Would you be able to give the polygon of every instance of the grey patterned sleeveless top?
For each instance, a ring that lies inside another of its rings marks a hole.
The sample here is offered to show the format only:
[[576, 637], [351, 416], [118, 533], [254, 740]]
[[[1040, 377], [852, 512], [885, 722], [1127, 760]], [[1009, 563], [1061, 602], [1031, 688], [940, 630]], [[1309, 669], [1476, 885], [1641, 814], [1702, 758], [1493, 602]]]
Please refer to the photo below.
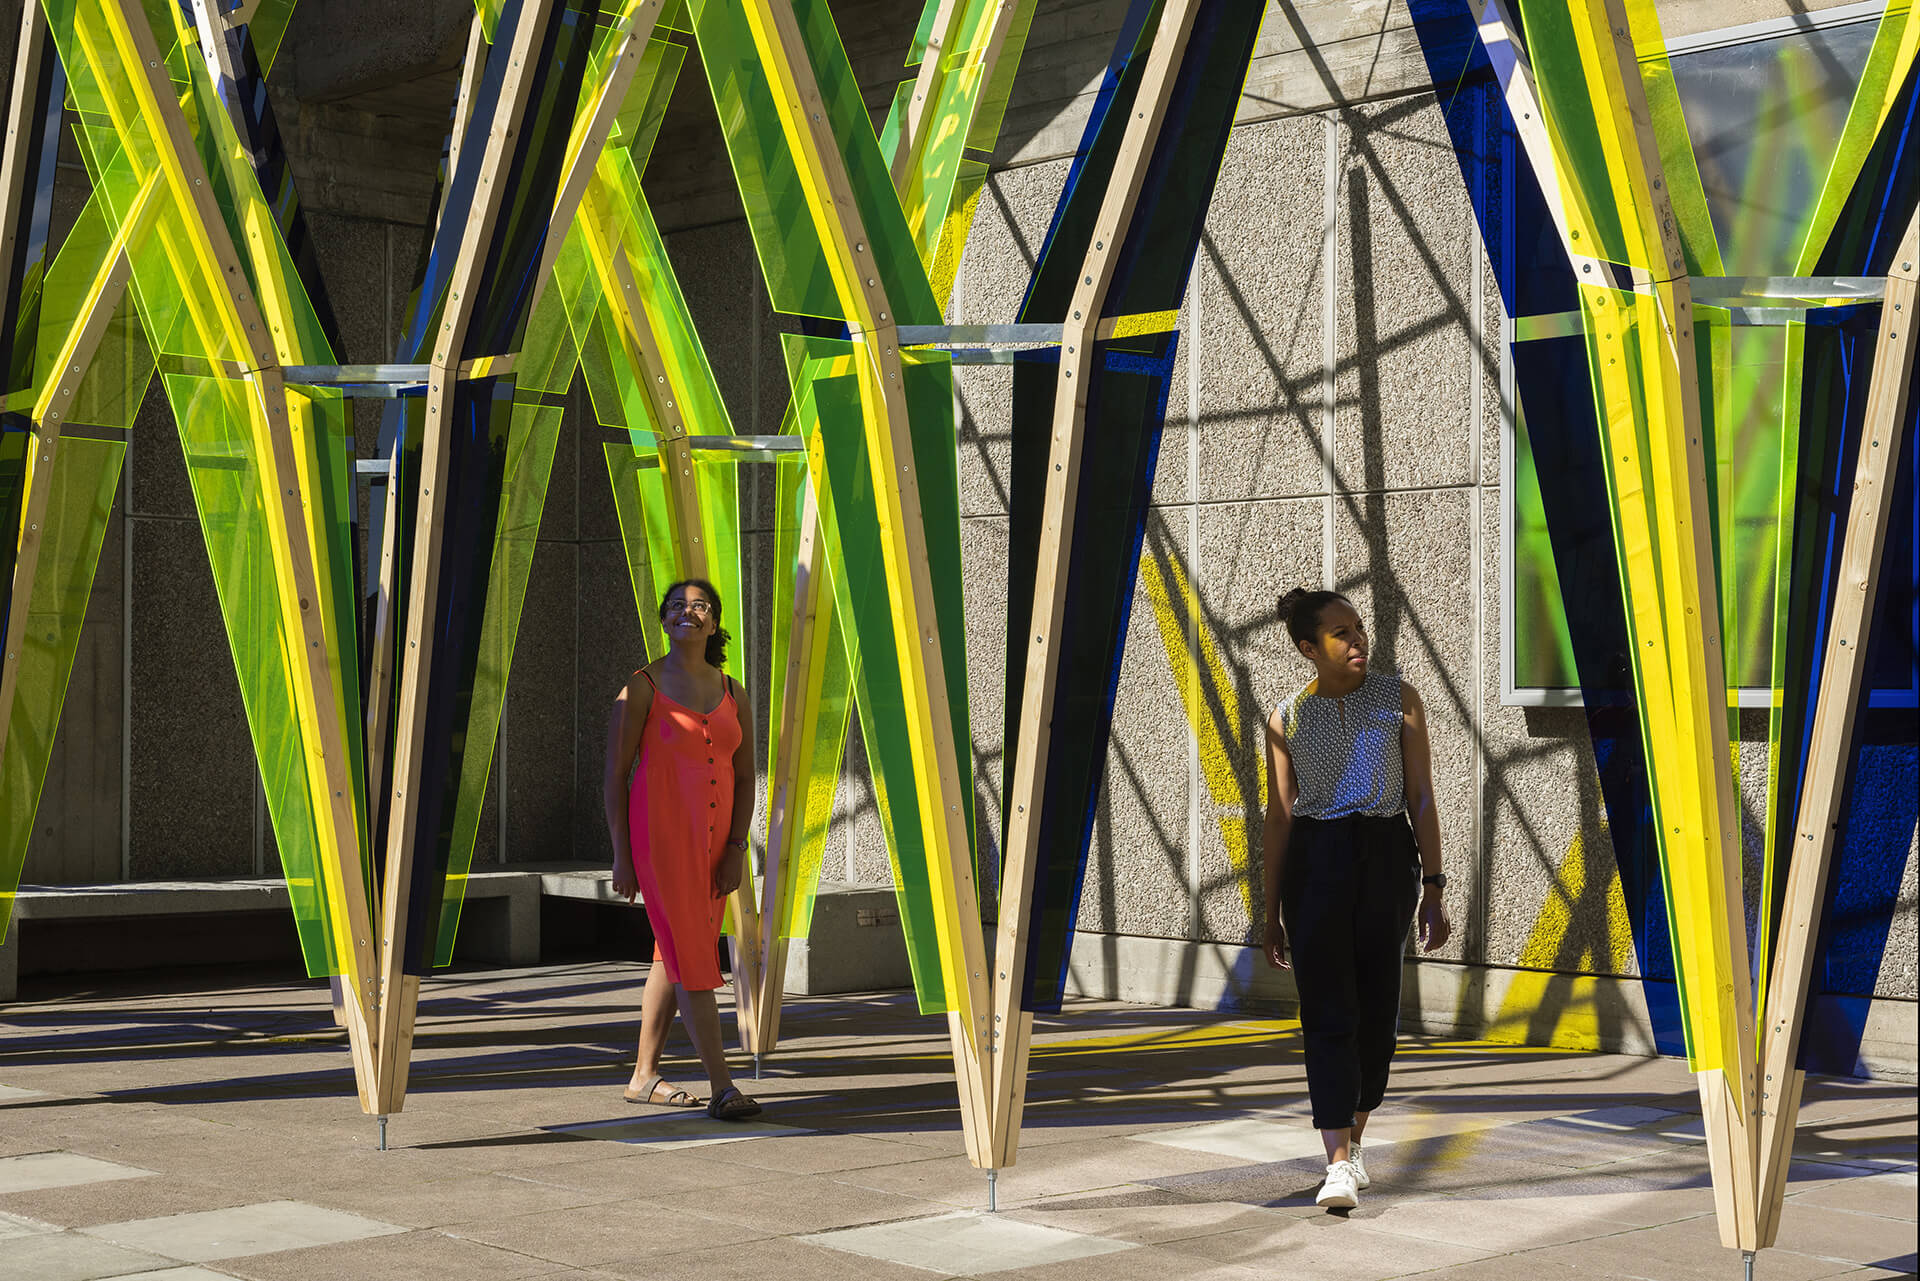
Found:
[[1397, 673], [1369, 672], [1361, 686], [1343, 699], [1324, 698], [1303, 688], [1278, 708], [1300, 792], [1292, 813], [1296, 816], [1330, 819], [1355, 815], [1394, 816], [1405, 809], [1401, 732], [1403, 708], [1401, 679]]

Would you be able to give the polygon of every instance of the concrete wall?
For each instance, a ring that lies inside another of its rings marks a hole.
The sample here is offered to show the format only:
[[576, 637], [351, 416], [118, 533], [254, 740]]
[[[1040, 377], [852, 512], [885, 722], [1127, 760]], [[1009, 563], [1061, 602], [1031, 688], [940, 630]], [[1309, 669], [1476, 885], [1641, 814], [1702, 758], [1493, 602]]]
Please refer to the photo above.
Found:
[[[1075, 963], [1154, 942], [1230, 955], [1252, 938], [1258, 879], [1259, 723], [1310, 672], [1287, 649], [1271, 603], [1287, 586], [1332, 583], [1352, 595], [1373, 626], [1378, 660], [1398, 666], [1429, 704], [1455, 936], [1442, 961], [1598, 976], [1636, 972], [1588, 737], [1579, 714], [1499, 704], [1500, 305], [1458, 169], [1401, 4], [1297, 0], [1269, 13], [1192, 278], [1080, 925], [1087, 937]], [[28, 881], [102, 881], [271, 871], [275, 864], [207, 564], [169, 415], [155, 390], [137, 426], [28, 866]], [[391, 359], [419, 251], [467, 10], [452, 0], [418, 6], [405, 28], [357, 60], [340, 52], [373, 19], [365, 4], [307, 0], [275, 79], [277, 105], [350, 361]], [[476, 862], [606, 858], [598, 793], [606, 707], [642, 651], [602, 461], [603, 430], [577, 387], [552, 476]], [[646, 181], [738, 432], [776, 431], [787, 393], [777, 342], [788, 322], [769, 311], [697, 66], [689, 63]], [[956, 323], [1012, 320], [1124, 7], [1118, 0], [1042, 0], [994, 173], [981, 203], [952, 306]], [[984, 886], [999, 858], [1009, 370], [966, 368], [956, 386], [975, 760]], [[765, 742], [771, 486], [750, 466], [743, 481], [748, 575], [729, 623], [750, 656], [749, 688]], [[857, 883], [887, 879], [887, 861], [856, 729], [829, 847], [828, 876]], [[835, 4], [871, 105], [888, 100], [915, 14], [887, 0]], [[1915, 1000], [1915, 863], [1912, 850], [1876, 993]], [[1661, 5], [1671, 35], [1778, 16], [1787, 0]], [[1761, 776], [1753, 750], [1742, 752], [1751, 849]], [[77, 214], [84, 176], [63, 172], [61, 217]], [[376, 412], [362, 407], [358, 434], [371, 445]], [[1504, 979], [1480, 987], [1505, 993], [1534, 991]]]

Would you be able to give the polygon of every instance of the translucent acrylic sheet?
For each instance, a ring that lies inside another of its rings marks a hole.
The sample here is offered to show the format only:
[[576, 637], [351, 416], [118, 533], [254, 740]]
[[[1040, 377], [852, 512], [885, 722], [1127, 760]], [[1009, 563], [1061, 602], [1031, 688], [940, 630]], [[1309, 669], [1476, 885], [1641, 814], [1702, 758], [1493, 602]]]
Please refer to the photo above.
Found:
[[[25, 604], [18, 675], [4, 751], [0, 753], [0, 940], [6, 936], [38, 804], [125, 451], [122, 443], [69, 437], [57, 446], [32, 599]], [[4, 491], [12, 448], [23, 432], [0, 436], [0, 491]], [[4, 536], [11, 543], [16, 526], [9, 526]]]
[[1512, 549], [1513, 563], [1512, 675], [1516, 688], [1574, 689], [1579, 686], [1572, 641], [1533, 449], [1524, 414], [1516, 414]]
[[[179, 202], [179, 162], [166, 139], [146, 70], [134, 61], [125, 16], [112, 0], [56, 0], [45, 8], [70, 79], [70, 103], [94, 157], [96, 189], [111, 229], [118, 232], [135, 213], [150, 220], [150, 232], [139, 238], [130, 255], [151, 345], [164, 354], [215, 360], [239, 359], [247, 348], [220, 271], [193, 214]], [[172, 29], [157, 36], [176, 94], [193, 83], [186, 58]], [[218, 163], [208, 172], [224, 217], [230, 214], [235, 195], [224, 185], [225, 171]], [[189, 108], [190, 126], [199, 113]]]
[[1920, 13], [1909, 0], [1888, 0], [1869, 54], [1798, 256], [1796, 274], [1808, 274], [1823, 256], [1828, 240], [1885, 125], [1898, 105], [1911, 106], [1914, 89], [1913, 70], [1920, 53]]
[[[776, 857], [786, 860], [776, 879], [777, 895], [773, 909], [776, 937], [804, 938], [808, 935], [844, 752], [852, 705], [853, 674], [826, 555], [817, 559], [822, 577], [807, 647], [795, 653], [792, 623], [796, 609], [796, 567], [805, 494], [809, 486], [807, 468], [781, 465], [775, 468], [776, 512], [769, 707], [768, 782], [767, 813], [778, 814], [783, 795], [799, 792], [796, 830], [787, 833], [781, 850], [771, 849], [773, 821], [769, 818], [769, 876]], [[793, 726], [782, 726], [789, 695], [789, 669], [798, 680], [798, 715]], [[797, 766], [789, 776], [777, 768], [787, 750], [792, 750]], [[789, 421], [813, 423], [817, 416], [810, 402]], [[788, 734], [798, 739], [790, 748]]]
[[1575, 252], [1667, 276], [1683, 264], [1667, 262], [1644, 175], [1659, 165], [1660, 156], [1643, 156], [1636, 130], [1626, 112], [1620, 65], [1603, 5], [1587, 0], [1520, 0], [1528, 51], [1552, 146], [1563, 201], [1575, 243]]
[[[33, 387], [42, 389], [54, 375], [53, 365], [70, 333], [84, 321], [97, 298], [96, 281], [110, 268], [115, 239], [101, 202], [90, 197], [47, 274], [38, 314], [37, 341], [22, 343], [19, 352], [34, 359]], [[63, 406], [63, 421], [129, 429], [154, 373], [154, 360], [143, 333], [136, 301], [128, 289], [117, 301], [114, 317], [106, 329], [70, 403]]]
[[[800, 128], [805, 122], [785, 120], [756, 43], [757, 33], [743, 8], [713, 0], [691, 0], [699, 48], [774, 308], [785, 313], [851, 321], [836, 280], [836, 271], [814, 221], [813, 208], [829, 209], [834, 201], [822, 178], [800, 163], [787, 145], [786, 127]], [[825, 0], [797, 0], [793, 8], [868, 242], [863, 252], [892, 306], [892, 321], [906, 324], [938, 323], [941, 318], [862, 99]]]
[[[982, 166], [963, 157], [966, 150], [991, 151], [997, 139], [1007, 94], [1022, 53], [1034, 6], [1033, 0], [960, 0], [954, 7], [939, 55], [939, 66], [930, 87], [931, 103], [916, 139], [916, 149], [901, 168], [899, 201], [922, 262], [933, 266], [945, 247], [956, 261], [972, 219]], [[918, 80], [900, 83], [879, 138], [882, 157], [895, 157]], [[939, 5], [935, 0], [925, 9], [908, 62], [909, 68], [921, 62]], [[1010, 6], [1010, 28], [991, 67], [987, 65], [995, 17]], [[943, 306], [951, 293], [952, 272], [933, 271], [935, 297]]]
[[920, 1007], [925, 1014], [957, 1007], [950, 971], [959, 955], [955, 912], [977, 910], [977, 904], [957, 904], [951, 859], [956, 853], [973, 860], [974, 821], [968, 723], [958, 517], [957, 459], [954, 453], [950, 364], [943, 358], [904, 367], [916, 470], [919, 478], [929, 577], [933, 585], [952, 733], [958, 764], [970, 848], [962, 853], [943, 849], [944, 821], [929, 805], [939, 801], [939, 788], [919, 762], [933, 759], [932, 744], [921, 742], [908, 710], [906, 686], [919, 654], [901, 652], [896, 641], [896, 604], [911, 588], [890, 578], [883, 548], [884, 530], [868, 448], [871, 434], [886, 427], [863, 402], [857, 352], [849, 344], [789, 337], [789, 361], [798, 345], [808, 352], [797, 388], [797, 403], [814, 414], [810, 460], [813, 484], [833, 516], [822, 524], [839, 612], [845, 621], [857, 684], [858, 705]]
[[[66, 95], [65, 79], [51, 35], [42, 31], [38, 75], [33, 83], [14, 86], [20, 97], [20, 118], [9, 122], [8, 156], [17, 164], [18, 202], [14, 207], [8, 261], [0, 265], [5, 284], [0, 290], [0, 341], [11, 343], [0, 369], [0, 393], [12, 394], [37, 385], [33, 336], [38, 331], [44, 278], [49, 268], [49, 237], [52, 227], [54, 183], [60, 148], [62, 114]], [[25, 49], [16, 50], [14, 79], [22, 78]]]
[[[1105, 781], [1111, 725], [1173, 360], [1171, 342], [1162, 356], [1150, 361], [1098, 345], [1087, 406], [1088, 447], [1083, 453], [1070, 556], [1066, 564], [1066, 609], [1055, 642], [1060, 657], [1050, 702], [1042, 709], [1052, 736], [1044, 774], [1032, 893], [1029, 899], [1027, 968], [1022, 989], [1023, 1010], [1057, 1012], [1065, 992], [1066, 972], [1101, 790]], [[1008, 608], [1007, 704], [1002, 777], [1011, 780], [1030, 738], [1020, 720], [1034, 599], [1030, 588], [1037, 571], [1058, 367], [1057, 351], [1024, 357], [1015, 367]], [[1011, 798], [1002, 798], [1002, 818], [1005, 825]]]
[[[1065, 608], [1057, 644], [1060, 657], [1049, 703], [1039, 712], [1053, 735], [1043, 774], [1022, 1008], [1040, 1012], [1058, 1010], [1107, 755], [1113, 708], [1175, 352], [1174, 334], [1140, 333], [1098, 344], [1090, 363], [1073, 530], [1065, 564]], [[1220, 0], [1202, 7], [1191, 27], [1169, 93], [1165, 122], [1144, 167], [1130, 220], [1118, 245], [1102, 316], [1167, 314], [1166, 329], [1180, 305], [1265, 9], [1261, 0]], [[1052, 444], [1057, 430], [1058, 354], [1025, 356], [1015, 367], [1010, 528], [1006, 730], [1002, 775], [1010, 780], [1034, 729], [1021, 718], [1022, 681], [1030, 649], [1032, 592], [1024, 586], [1036, 581]], [[1076, 180], [1063, 193], [1045, 255], [1029, 289], [1029, 301], [1062, 308], [1045, 319], [1065, 319], [1066, 301], [1081, 282], [1107, 183]], [[1090, 149], [1101, 158], [1082, 171], [1124, 182], [1115, 162], [1133, 110], [1108, 110]], [[1137, 93], [1145, 40], [1122, 34], [1136, 53], [1121, 80]], [[1243, 835], [1233, 856], [1249, 903], [1251, 880]], [[1003, 796], [1003, 820], [1013, 799]]]
[[[342, 972], [337, 942], [346, 932], [330, 805], [313, 708], [298, 692], [305, 682], [297, 605], [266, 507], [278, 494], [263, 457], [264, 427], [246, 382], [168, 374], [163, 380], [178, 428], [210, 561], [308, 973], [315, 977]], [[350, 484], [351, 451], [341, 416], [308, 435], [314, 482], [307, 506], [324, 511], [330, 495], [339, 513], [326, 524], [344, 527]], [[336, 709], [353, 750], [352, 777], [362, 779], [357, 679], [335, 683], [345, 696]], [[333, 634], [348, 645], [331, 657], [353, 665], [356, 648], [337, 614]], [[349, 849], [360, 844], [348, 833]]]
[[[532, 77], [532, 90], [514, 135], [519, 143], [510, 150], [510, 162], [495, 180], [504, 187], [492, 240], [484, 252], [462, 356], [500, 355], [518, 350], [529, 313], [529, 295], [540, 260], [567, 154], [565, 143], [572, 131], [594, 33], [598, 5], [591, 0], [569, 0], [556, 8], [534, 45], [534, 64], [521, 74]], [[465, 218], [443, 220], [440, 230], [443, 241], [449, 228], [463, 232]], [[463, 160], [471, 153], [475, 168], [484, 160], [484, 147], [464, 147]], [[505, 60], [510, 51], [504, 42], [490, 62]], [[476, 140], [486, 135], [476, 131], [469, 135]]]
[[609, 139], [608, 146], [622, 148], [628, 153], [637, 169], [643, 172], [655, 144], [686, 54], [685, 47], [657, 37], [648, 44]]
[[[641, 621], [646, 660], [650, 662], [665, 655], [665, 642], [655, 619], [665, 581], [656, 582], [648, 539], [647, 522], [642, 506], [641, 459], [629, 445], [610, 441], [603, 448], [638, 617]], [[658, 471], [658, 455], [648, 459], [654, 472]]]
[[1711, 518], [1692, 509], [1689, 501], [1679, 375], [1668, 354], [1665, 324], [1683, 325], [1670, 299], [1585, 287], [1582, 300], [1606, 461], [1643, 738], [1646, 748], [1690, 1065], [1697, 1072], [1740, 1063], [1735, 986], [1746, 982], [1744, 937], [1739, 938], [1741, 974], [1732, 974], [1735, 943], [1729, 919], [1740, 907], [1730, 903], [1719, 840], [1714, 754], [1728, 750], [1724, 687], [1707, 688], [1700, 610], [1715, 607], [1712, 567], [1699, 565], [1688, 522]]
[[27, 469], [27, 457], [35, 438], [30, 429], [30, 419], [23, 415], [0, 413], [0, 532], [0, 570], [0, 636], [3, 636], [11, 602], [12, 588]]
[[1817, 210], [1819, 192], [1829, 172], [1860, 74], [1874, 41], [1875, 23], [1784, 32], [1775, 38], [1689, 52], [1671, 59], [1671, 76], [1698, 161], [1698, 172], [1725, 264], [1715, 275], [1793, 275]]
[[1624, 4], [1663, 175], [1664, 190], [1675, 219], [1689, 274], [1715, 276], [1726, 274], [1696, 155], [1655, 9], [1654, 0], [1625, 0]]
[[535, 553], [542, 512], [563, 416], [560, 405], [514, 404], [500, 482], [499, 505], [471, 687], [434, 960], [435, 967], [451, 964], [457, 924], [487, 791], [487, 785], [526, 588]]

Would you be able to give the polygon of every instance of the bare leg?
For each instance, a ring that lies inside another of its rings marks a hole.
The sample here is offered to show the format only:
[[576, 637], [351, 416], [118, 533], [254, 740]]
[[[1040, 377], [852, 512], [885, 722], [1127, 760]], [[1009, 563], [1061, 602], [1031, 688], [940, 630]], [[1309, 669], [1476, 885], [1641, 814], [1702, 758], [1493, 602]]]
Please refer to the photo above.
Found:
[[675, 986], [679, 1007], [695, 1049], [709, 1077], [712, 1097], [716, 1098], [726, 1089], [732, 1085], [714, 993], [710, 990], [689, 991], [682, 987]]
[[1362, 1136], [1371, 1114], [1367, 1112], [1355, 1112], [1355, 1123], [1351, 1129], [1351, 1141], [1354, 1146], [1361, 1146]]
[[1321, 1131], [1329, 1165], [1351, 1159], [1351, 1144], [1358, 1127], [1353, 1128], [1329, 1129]]
[[664, 964], [656, 962], [650, 966], [642, 997], [642, 1013], [635, 1068], [628, 1088], [637, 1090], [648, 1078], [659, 1073], [659, 1066], [671, 1026], [675, 1008], [675, 987], [668, 978]]

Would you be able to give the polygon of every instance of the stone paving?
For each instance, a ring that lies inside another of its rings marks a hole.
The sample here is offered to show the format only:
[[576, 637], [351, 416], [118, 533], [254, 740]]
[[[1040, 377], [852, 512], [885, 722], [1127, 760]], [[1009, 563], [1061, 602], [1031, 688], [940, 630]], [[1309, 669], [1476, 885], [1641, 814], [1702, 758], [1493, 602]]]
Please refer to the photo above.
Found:
[[[736, 1126], [621, 1102], [644, 965], [608, 963], [440, 975], [425, 988], [410, 1096], [383, 1153], [353, 1097], [346, 1051], [321, 986], [172, 972], [82, 986], [41, 981], [0, 1014], [0, 1281], [393, 1279], [621, 1278], [780, 1281], [978, 1276], [1063, 1281], [1452, 1278], [1739, 1278], [1740, 1256], [1718, 1245], [1693, 1081], [1680, 1062], [1409, 1037], [1366, 1149], [1375, 1185], [1345, 1217], [1312, 1204], [1323, 1161], [1305, 1112], [1297, 1026], [1287, 1020], [1084, 1002], [1040, 1023], [1020, 1162], [998, 1180], [996, 1213], [987, 1213], [987, 1180], [964, 1159], [942, 1018], [919, 1016], [906, 994], [796, 999], [786, 1008], [783, 1045], [752, 1089], [768, 1107], [761, 1122]], [[1912, 1276], [1916, 1249], [1916, 1098], [1911, 1084], [1810, 1079], [1779, 1245], [1757, 1259], [1763, 1281]], [[703, 1088], [691, 1059], [680, 1057], [679, 1080]]]

